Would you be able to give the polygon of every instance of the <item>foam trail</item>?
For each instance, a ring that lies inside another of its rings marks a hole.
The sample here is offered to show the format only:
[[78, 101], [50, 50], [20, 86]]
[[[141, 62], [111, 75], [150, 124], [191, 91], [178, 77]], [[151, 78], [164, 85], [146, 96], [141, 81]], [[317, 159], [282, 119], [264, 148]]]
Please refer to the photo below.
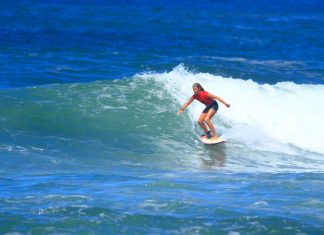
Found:
[[[282, 82], [274, 85], [264, 84], [259, 84], [251, 80], [245, 80], [221, 77], [206, 73], [192, 73], [185, 69], [184, 65], [179, 65], [171, 72], [159, 74], [147, 74], [139, 75], [143, 78], [153, 78], [157, 81], [163, 84], [166, 90], [182, 105], [193, 94], [191, 85], [198, 81], [208, 91], [221, 97], [231, 104], [231, 108], [227, 110], [225, 106], [220, 103], [220, 110], [217, 117], [221, 125], [217, 128], [221, 133], [226, 129], [227, 138], [245, 142], [247, 144], [262, 147], [267, 145], [275, 152], [273, 144], [275, 142], [285, 146], [292, 145], [304, 150], [324, 154], [324, 146], [322, 142], [324, 138], [324, 125], [322, 125], [324, 118], [324, 85], [319, 85], [297, 84], [290, 82]], [[204, 106], [198, 102], [194, 102], [189, 108], [189, 115], [193, 123]]]

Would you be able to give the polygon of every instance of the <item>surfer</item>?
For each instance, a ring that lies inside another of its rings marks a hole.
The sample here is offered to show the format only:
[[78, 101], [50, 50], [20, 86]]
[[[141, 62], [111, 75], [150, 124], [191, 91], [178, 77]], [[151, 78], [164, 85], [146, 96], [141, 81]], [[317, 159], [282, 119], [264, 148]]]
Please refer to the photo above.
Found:
[[[218, 104], [217, 100], [222, 103], [228, 108], [230, 107], [230, 104], [226, 102], [221, 98], [206, 91], [204, 89], [199, 83], [194, 83], [193, 85], [193, 89], [194, 95], [181, 107], [177, 113], [179, 116], [195, 99], [206, 105], [206, 107], [202, 112], [200, 116], [197, 121], [197, 122], [201, 128], [202, 128], [205, 133], [200, 137], [202, 138], [206, 138], [210, 139], [215, 140], [219, 139], [219, 136], [217, 134], [213, 124], [212, 125], [211, 118], [214, 116], [218, 109]], [[210, 130], [208, 130], [207, 126], [208, 126]]]

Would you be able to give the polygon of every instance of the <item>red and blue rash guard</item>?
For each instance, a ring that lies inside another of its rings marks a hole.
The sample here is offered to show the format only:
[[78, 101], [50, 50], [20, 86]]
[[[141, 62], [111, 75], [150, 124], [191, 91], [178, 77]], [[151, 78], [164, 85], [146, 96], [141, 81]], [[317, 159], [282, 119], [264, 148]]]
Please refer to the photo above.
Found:
[[197, 94], [195, 94], [194, 93], [193, 98], [199, 101], [207, 106], [213, 103], [214, 101], [214, 99], [208, 97], [208, 92], [206, 91], [201, 91]]

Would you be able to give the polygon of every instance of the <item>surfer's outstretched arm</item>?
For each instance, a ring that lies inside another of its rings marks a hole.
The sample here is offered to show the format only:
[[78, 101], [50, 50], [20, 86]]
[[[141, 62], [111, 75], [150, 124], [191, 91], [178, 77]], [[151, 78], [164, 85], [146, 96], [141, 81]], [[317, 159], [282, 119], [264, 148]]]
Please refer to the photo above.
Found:
[[179, 115], [193, 102], [194, 98], [192, 97], [178, 110], [177, 115]]
[[228, 108], [230, 107], [230, 104], [228, 103], [218, 96], [214, 95], [210, 93], [208, 93], [208, 97], [213, 98], [211, 99], [215, 99], [222, 103]]

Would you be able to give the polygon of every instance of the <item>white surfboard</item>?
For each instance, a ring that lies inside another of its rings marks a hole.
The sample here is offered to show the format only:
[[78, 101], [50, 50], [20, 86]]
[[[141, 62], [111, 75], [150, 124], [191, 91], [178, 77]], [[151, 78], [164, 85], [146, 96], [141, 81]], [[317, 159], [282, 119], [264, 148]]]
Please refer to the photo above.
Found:
[[227, 141], [221, 138], [216, 139], [218, 140], [214, 140], [206, 138], [200, 138], [200, 141], [205, 144], [210, 145], [214, 144], [218, 144], [226, 142]]

